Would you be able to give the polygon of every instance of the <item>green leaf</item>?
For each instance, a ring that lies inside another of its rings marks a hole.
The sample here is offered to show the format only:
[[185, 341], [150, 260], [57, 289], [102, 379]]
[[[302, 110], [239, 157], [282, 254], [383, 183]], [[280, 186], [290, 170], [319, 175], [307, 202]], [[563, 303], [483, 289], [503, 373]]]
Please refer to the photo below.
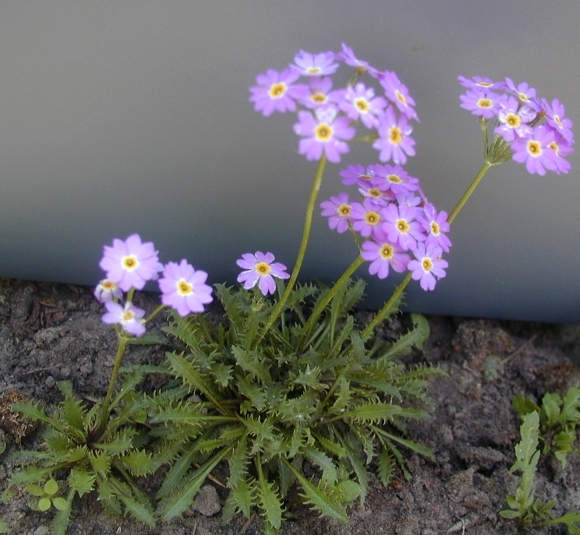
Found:
[[349, 419], [351, 418], [360, 423], [386, 423], [391, 421], [393, 417], [401, 413], [401, 407], [388, 403], [364, 403], [351, 410], [347, 411], [342, 414], [342, 419]]
[[513, 472], [519, 469], [523, 471], [529, 466], [537, 448], [539, 435], [539, 416], [537, 412], [533, 412], [528, 414], [523, 418], [523, 422], [520, 428], [521, 441], [515, 446], [516, 461], [509, 471]]
[[523, 393], [520, 393], [512, 398], [512, 405], [514, 409], [520, 418], [534, 411], [539, 413], [540, 409], [534, 401], [530, 399], [526, 399]]
[[66, 397], [62, 404], [62, 411], [63, 417], [67, 424], [78, 431], [84, 434], [85, 430], [84, 426], [86, 419], [86, 409], [80, 401], [71, 397]]
[[38, 500], [38, 507], [40, 511], [44, 512], [50, 509], [52, 502], [50, 498], [46, 497], [43, 497]]
[[391, 479], [393, 472], [393, 460], [391, 456], [387, 450], [383, 448], [378, 456], [378, 476], [380, 481], [382, 485], [386, 487], [389, 483]]
[[545, 413], [548, 420], [550, 424], [555, 424], [561, 422], [560, 416], [562, 401], [562, 399], [560, 395], [556, 393], [546, 393], [542, 399], [542, 408]]
[[51, 496], [55, 495], [58, 491], [58, 484], [55, 479], [50, 479], [45, 483], [44, 487], [44, 491], [47, 495]]
[[54, 507], [59, 510], [63, 511], [69, 508], [69, 504], [65, 498], [61, 497], [55, 497], [57, 498], [53, 498], [52, 502]]
[[30, 494], [37, 497], [43, 497], [45, 496], [45, 492], [43, 488], [38, 485], [34, 484], [30, 484], [25, 487], [25, 490]]
[[188, 478], [184, 486], [181, 487], [176, 494], [162, 500], [159, 509], [160, 516], [162, 517], [163, 521], [167, 521], [183, 512], [189, 506], [205, 480], [218, 463], [225, 458], [228, 453], [230, 453], [232, 446], [228, 446], [211, 458], [198, 469], [193, 472]]
[[93, 451], [86, 454], [92, 467], [101, 477], [106, 478], [110, 469], [111, 458], [104, 452]]
[[144, 523], [151, 527], [155, 526], [156, 522], [155, 518], [153, 514], [149, 509], [147, 505], [140, 503], [131, 497], [119, 492], [118, 497], [123, 503], [126, 509], [133, 517], [139, 521]]
[[499, 512], [500, 516], [507, 519], [512, 519], [516, 518], [520, 516], [520, 512], [513, 510], [503, 510]]
[[339, 503], [330, 495], [320, 488], [315, 486], [286, 460], [282, 459], [294, 474], [304, 491], [303, 495], [307, 502], [310, 503], [324, 515], [344, 523], [348, 522], [348, 516], [343, 505]]
[[130, 452], [119, 459], [127, 468], [131, 475], [136, 476], [144, 476], [153, 473], [155, 470], [155, 464], [150, 454], [142, 450], [136, 450]]
[[92, 490], [96, 478], [95, 474], [89, 472], [83, 468], [76, 467], [71, 469], [68, 479], [69, 484], [81, 497]]
[[257, 500], [259, 505], [264, 512], [265, 519], [277, 530], [281, 527], [283, 509], [281, 500], [272, 483], [267, 481], [264, 476], [262, 470], [259, 470], [258, 484], [256, 488], [257, 492]]

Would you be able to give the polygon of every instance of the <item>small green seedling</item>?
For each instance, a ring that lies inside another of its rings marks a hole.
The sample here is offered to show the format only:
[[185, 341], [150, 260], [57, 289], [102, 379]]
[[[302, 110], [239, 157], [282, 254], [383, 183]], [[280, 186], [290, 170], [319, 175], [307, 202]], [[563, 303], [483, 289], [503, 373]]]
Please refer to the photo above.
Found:
[[571, 511], [559, 517], [553, 517], [552, 510], [558, 503], [554, 500], [550, 500], [543, 504], [540, 499], [534, 499], [534, 487], [533, 482], [541, 452], [537, 448], [539, 440], [539, 429], [540, 417], [538, 412], [534, 411], [523, 416], [523, 422], [520, 428], [521, 440], [515, 447], [516, 460], [509, 472], [521, 471], [521, 477], [515, 495], [507, 495], [506, 500], [510, 508], [500, 512], [500, 516], [507, 519], [519, 519], [519, 526], [526, 528], [559, 524], [565, 524], [570, 534], [580, 535], [580, 510]]
[[577, 427], [580, 423], [580, 387], [571, 387], [563, 398], [557, 393], [549, 393], [545, 394], [540, 408], [532, 399], [527, 399], [521, 393], [513, 398], [513, 407], [521, 418], [532, 412], [538, 412], [540, 420], [539, 427], [541, 434], [540, 439], [543, 443], [542, 454], [553, 452], [555, 457], [559, 460], [563, 468], [566, 466], [566, 455], [571, 452], [580, 453], [580, 448], [574, 447], [577, 436]]
[[65, 498], [55, 495], [59, 492], [59, 487], [57, 481], [53, 479], [49, 479], [42, 487], [36, 484], [31, 484], [26, 487], [26, 491], [33, 496], [39, 498], [35, 504], [35, 508], [43, 512], [49, 510], [53, 506], [57, 509], [63, 511], [69, 508], [69, 503]]

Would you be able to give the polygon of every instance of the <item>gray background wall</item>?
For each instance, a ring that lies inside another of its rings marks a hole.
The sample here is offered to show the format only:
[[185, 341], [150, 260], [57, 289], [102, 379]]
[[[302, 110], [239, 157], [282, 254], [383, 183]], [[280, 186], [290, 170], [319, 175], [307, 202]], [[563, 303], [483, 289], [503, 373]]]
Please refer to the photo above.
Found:
[[[155, 243], [164, 262], [187, 257], [195, 267], [209, 271], [211, 282], [234, 281], [238, 270], [234, 262], [244, 251], [271, 250], [285, 264], [291, 265], [298, 246], [305, 203], [316, 164], [297, 154], [297, 138], [292, 131], [293, 115], [264, 117], [253, 111], [247, 88], [268, 68], [283, 70], [301, 48], [311, 52], [338, 50], [343, 41], [379, 69], [395, 70], [414, 96], [421, 121], [414, 129], [417, 153], [406, 168], [421, 179], [424, 191], [439, 209], [451, 210], [482, 163], [480, 135], [477, 119], [459, 108], [458, 74], [529, 82], [543, 96], [564, 102], [568, 116], [579, 126], [578, 106], [580, 35], [580, 2], [527, 0], [382, 0], [64, 1], [0, 2], [0, 276], [92, 284], [102, 277], [98, 265], [103, 245], [134, 232]], [[448, 276], [428, 295], [412, 283], [406, 299], [409, 309], [425, 312], [580, 323], [579, 162], [575, 153], [570, 175], [530, 176], [521, 164], [509, 163], [492, 169], [454, 224]], [[333, 279], [353, 260], [356, 250], [348, 236], [331, 233], [322, 219], [317, 218], [303, 278]], [[378, 306], [397, 282], [370, 279], [368, 306]], [[342, 166], [329, 166], [320, 200], [341, 190], [338, 173]], [[376, 152], [357, 146], [342, 163], [374, 163]]]

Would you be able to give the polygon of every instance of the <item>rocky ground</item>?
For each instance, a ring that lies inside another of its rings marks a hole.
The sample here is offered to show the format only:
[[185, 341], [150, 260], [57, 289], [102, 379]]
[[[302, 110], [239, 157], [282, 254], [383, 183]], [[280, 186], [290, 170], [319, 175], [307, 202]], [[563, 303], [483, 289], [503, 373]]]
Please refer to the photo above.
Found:
[[[511, 398], [520, 392], [539, 401], [546, 391], [564, 392], [569, 386], [580, 383], [580, 327], [572, 326], [430, 316], [431, 335], [425, 355], [408, 357], [409, 364], [422, 360], [446, 370], [448, 377], [433, 380], [430, 389], [435, 408], [432, 419], [415, 424], [411, 431], [414, 439], [431, 447], [436, 453], [436, 464], [413, 455], [408, 462], [413, 478], [409, 483], [399, 474], [386, 489], [375, 479], [365, 504], [353, 507], [349, 524], [341, 525], [319, 518], [302, 504], [289, 504], [282, 534], [339, 535], [385, 534], [412, 535], [468, 534], [472, 535], [517, 533], [516, 522], [502, 519], [498, 512], [506, 508], [505, 495], [514, 492], [519, 478], [508, 471], [514, 460], [514, 445], [519, 441], [519, 421], [511, 406]], [[16, 394], [51, 404], [62, 399], [56, 381], [72, 379], [78, 394], [89, 401], [105, 393], [116, 348], [115, 332], [100, 321], [101, 310], [88, 287], [9, 280], [0, 280], [0, 409]], [[219, 514], [225, 495], [221, 482], [225, 476], [220, 468], [184, 517], [152, 529], [134, 523], [129, 517], [115, 518], [102, 511], [95, 496], [86, 496], [75, 504], [69, 535], [248, 535], [261, 533], [261, 519], [240, 517], [224, 527]], [[536, 495], [542, 499], [558, 499], [557, 514], [580, 507], [580, 455], [570, 454], [566, 469], [549, 457], [541, 460], [536, 480]], [[0, 514], [14, 535], [47, 535], [51, 515], [32, 511], [23, 492], [7, 504], [0, 504]], [[0, 458], [0, 491], [15, 468], [11, 453], [35, 444], [38, 435], [34, 430], [17, 445], [14, 430], [5, 422], [0, 438], [7, 446]], [[127, 355], [127, 362], [158, 363], [164, 358], [162, 348], [132, 346]], [[156, 294], [140, 294], [135, 303], [151, 311], [157, 303]], [[534, 530], [537, 534], [567, 533], [561, 526]], [[398, 319], [383, 328], [386, 334], [399, 326]], [[153, 487], [157, 484], [154, 479], [147, 483]]]

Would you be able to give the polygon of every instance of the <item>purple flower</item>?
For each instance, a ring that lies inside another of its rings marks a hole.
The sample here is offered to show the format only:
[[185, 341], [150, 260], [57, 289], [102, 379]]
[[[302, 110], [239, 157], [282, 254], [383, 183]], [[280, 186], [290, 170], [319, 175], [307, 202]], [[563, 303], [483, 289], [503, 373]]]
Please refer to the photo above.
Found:
[[291, 85], [298, 79], [300, 74], [293, 70], [286, 70], [280, 73], [273, 70], [268, 70], [266, 74], [258, 75], [256, 80], [258, 85], [250, 88], [252, 94], [249, 100], [255, 103], [254, 107], [255, 111], [261, 111], [264, 116], [269, 116], [275, 111], [283, 112], [296, 110], [296, 104], [295, 100], [303, 93], [305, 85]]
[[401, 273], [405, 270], [410, 259], [409, 255], [405, 254], [397, 244], [389, 241], [387, 236], [383, 231], [378, 231], [375, 235], [372, 241], [367, 241], [363, 242], [362, 247], [361, 257], [365, 260], [370, 262], [369, 268], [369, 272], [372, 276], [376, 274], [378, 278], [383, 279], [387, 277], [391, 266], [394, 271]]
[[332, 79], [329, 77], [311, 77], [309, 86], [303, 85], [301, 86], [300, 91], [299, 103], [311, 109], [315, 109], [332, 103], [335, 104], [341, 100], [342, 91], [340, 90], [331, 91], [332, 87]]
[[387, 183], [389, 188], [395, 196], [402, 195], [406, 195], [419, 189], [419, 178], [409, 176], [402, 166], [379, 165], [375, 165], [374, 170], [377, 178], [381, 178]]
[[548, 124], [566, 140], [571, 143], [574, 143], [574, 136], [572, 130], [572, 121], [565, 117], [565, 108], [557, 99], [553, 99], [551, 107], [546, 99], [541, 99], [542, 107], [546, 117]]
[[182, 318], [190, 313], [200, 313], [204, 311], [204, 305], [212, 302], [212, 288], [205, 283], [209, 274], [200, 270], [196, 270], [183, 258], [180, 263], [170, 262], [166, 265], [163, 273], [163, 277], [159, 280], [159, 287], [162, 293], [161, 298], [162, 303], [175, 309]]
[[392, 158], [395, 164], [404, 164], [407, 160], [407, 155], [412, 156], [415, 154], [414, 146], [415, 142], [409, 135], [412, 131], [412, 127], [409, 125], [406, 117], [402, 116], [397, 120], [394, 109], [391, 106], [386, 112], [382, 118], [377, 129], [379, 137], [374, 142], [372, 147], [380, 151], [379, 159], [384, 162], [388, 161]]
[[97, 300], [102, 303], [118, 299], [122, 299], [123, 293], [116, 282], [112, 280], [106, 279], [102, 279], [99, 283], [95, 289], [94, 295]]
[[367, 62], [363, 60], [358, 59], [355, 55], [352, 49], [346, 45], [347, 44], [342, 43], [342, 52], [336, 54], [336, 59], [341, 60], [347, 65], [355, 68], [360, 71], [368, 71], [370, 75], [376, 78], [378, 74], [378, 70], [372, 66]]
[[379, 74], [379, 80], [385, 91], [386, 96], [391, 102], [395, 104], [401, 113], [410, 120], [420, 121], [414, 108], [415, 104], [414, 100], [409, 94], [408, 88], [402, 83], [394, 72], [385, 71], [387, 72]]
[[470, 111], [475, 115], [490, 119], [497, 115], [498, 110], [499, 111], [501, 102], [505, 99], [505, 95], [499, 95], [488, 90], [477, 88], [479, 89], [469, 90], [463, 95], [459, 95], [462, 102], [461, 107]]
[[536, 90], [532, 88], [525, 82], [521, 83], [516, 87], [514, 82], [510, 78], [506, 78], [506, 90], [514, 95], [524, 104], [528, 106], [538, 112], [541, 108], [540, 104], [536, 98]]
[[558, 174], [564, 173], [564, 174], [568, 173], [571, 167], [570, 163], [563, 157], [566, 156], [573, 152], [573, 149], [568, 141], [558, 134], [555, 134], [556, 139], [548, 144], [548, 147], [554, 151], [554, 162], [555, 168], [552, 170]]
[[384, 223], [381, 228], [387, 235], [391, 243], [397, 243], [405, 250], [414, 249], [418, 241], [425, 241], [425, 236], [421, 229], [421, 225], [415, 218], [417, 209], [406, 204], [400, 204], [392, 203], [384, 211]]
[[383, 219], [381, 207], [379, 207], [369, 198], [365, 198], [362, 204], [357, 202], [352, 202], [351, 216], [352, 226], [353, 230], [360, 233], [364, 237], [371, 236], [375, 230], [377, 230]]
[[290, 64], [290, 68], [302, 75], [307, 76], [318, 76], [331, 75], [337, 70], [339, 65], [334, 62], [335, 56], [332, 51], [321, 53], [315, 55], [302, 51], [294, 57], [294, 64]]
[[374, 166], [370, 165], [365, 169], [365, 167], [361, 165], [350, 165], [338, 174], [343, 178], [342, 183], [347, 186], [356, 185], [364, 185], [372, 181], [375, 176]]
[[306, 111], [299, 111], [298, 116], [299, 122], [294, 125], [295, 133], [304, 138], [299, 141], [299, 153], [306, 155], [307, 160], [319, 160], [324, 152], [330, 162], [335, 163], [340, 162], [340, 155], [348, 152], [349, 148], [345, 141], [353, 138], [356, 132], [350, 125], [349, 119], [345, 117], [337, 117], [337, 110], [331, 107], [315, 109], [315, 116]]
[[449, 224], [447, 221], [448, 214], [444, 211], [438, 213], [433, 205], [428, 203], [423, 208], [423, 213], [418, 217], [418, 221], [422, 223], [423, 227], [428, 232], [426, 243], [433, 243], [447, 253], [451, 246], [451, 242], [445, 233], [449, 231]]
[[525, 138], [517, 139], [512, 142], [511, 147], [514, 152], [513, 156], [513, 160], [520, 163], [525, 163], [527, 171], [531, 174], [545, 175], [546, 169], [554, 171], [556, 166], [555, 162], [556, 156], [554, 150], [549, 147], [550, 143], [555, 142], [555, 136], [553, 131], [549, 126], [544, 124], [534, 128], [532, 133]]
[[370, 199], [372, 203], [378, 206], [385, 206], [395, 199], [395, 195], [390, 191], [390, 184], [386, 181], [382, 181], [378, 180], [372, 180], [358, 187], [359, 193], [364, 197]]
[[412, 273], [413, 280], [420, 280], [421, 288], [426, 291], [433, 290], [435, 286], [437, 279], [444, 278], [446, 274], [445, 270], [448, 266], [448, 262], [440, 258], [442, 253], [441, 248], [432, 243], [428, 243], [426, 247], [424, 243], [419, 243], [414, 253], [416, 259], [412, 260], [408, 263], [407, 267]]
[[319, 204], [322, 209], [321, 215], [328, 218], [328, 224], [330, 229], [336, 229], [338, 233], [344, 233], [348, 228], [352, 207], [349, 203], [349, 196], [345, 193], [339, 193], [339, 195], [331, 197], [330, 199]]
[[500, 104], [500, 109], [498, 113], [498, 119], [501, 124], [496, 127], [494, 132], [502, 136], [506, 141], [511, 142], [516, 137], [525, 137], [531, 133], [532, 129], [528, 124], [536, 118], [537, 113], [527, 106], [521, 106], [517, 98], [513, 97], [509, 97]]
[[144, 334], [146, 330], [142, 319], [146, 311], [136, 307], [130, 302], [126, 302], [124, 306], [118, 303], [111, 301], [103, 303], [107, 311], [102, 317], [102, 321], [107, 324], [120, 324], [124, 330], [128, 333], [138, 337]]
[[275, 258], [273, 254], [269, 252], [265, 254], [259, 251], [254, 254], [247, 253], [242, 255], [242, 258], [236, 261], [237, 265], [246, 270], [239, 274], [237, 281], [244, 284], [244, 290], [252, 289], [258, 282], [258, 286], [263, 295], [274, 294], [276, 290], [276, 285], [273, 277], [287, 279], [291, 276], [286, 272], [287, 267], [280, 263], [273, 263]]
[[490, 79], [485, 77], [475, 76], [471, 79], [462, 76], [458, 76], [458, 79], [461, 85], [469, 89], [477, 89], [479, 88], [488, 90], [493, 89], [502, 90], [506, 88], [506, 84], [503, 82], [496, 82]]
[[147, 281], [156, 280], [159, 272], [163, 270], [163, 266], [159, 261], [157, 252], [152, 242], [142, 243], [139, 234], [133, 234], [124, 241], [117, 239], [113, 239], [113, 246], [104, 246], [104, 253], [99, 265], [106, 273], [107, 278], [117, 283], [121, 289], [126, 292], [132, 287], [138, 290], [142, 289]]
[[345, 112], [350, 119], [355, 120], [360, 119], [364, 126], [370, 129], [375, 128], [379, 122], [379, 117], [383, 114], [387, 104], [386, 100], [381, 97], [375, 97], [374, 88], [366, 88], [363, 83], [357, 83], [355, 87], [349, 86], [344, 91], [342, 100], [339, 104], [340, 109]]

